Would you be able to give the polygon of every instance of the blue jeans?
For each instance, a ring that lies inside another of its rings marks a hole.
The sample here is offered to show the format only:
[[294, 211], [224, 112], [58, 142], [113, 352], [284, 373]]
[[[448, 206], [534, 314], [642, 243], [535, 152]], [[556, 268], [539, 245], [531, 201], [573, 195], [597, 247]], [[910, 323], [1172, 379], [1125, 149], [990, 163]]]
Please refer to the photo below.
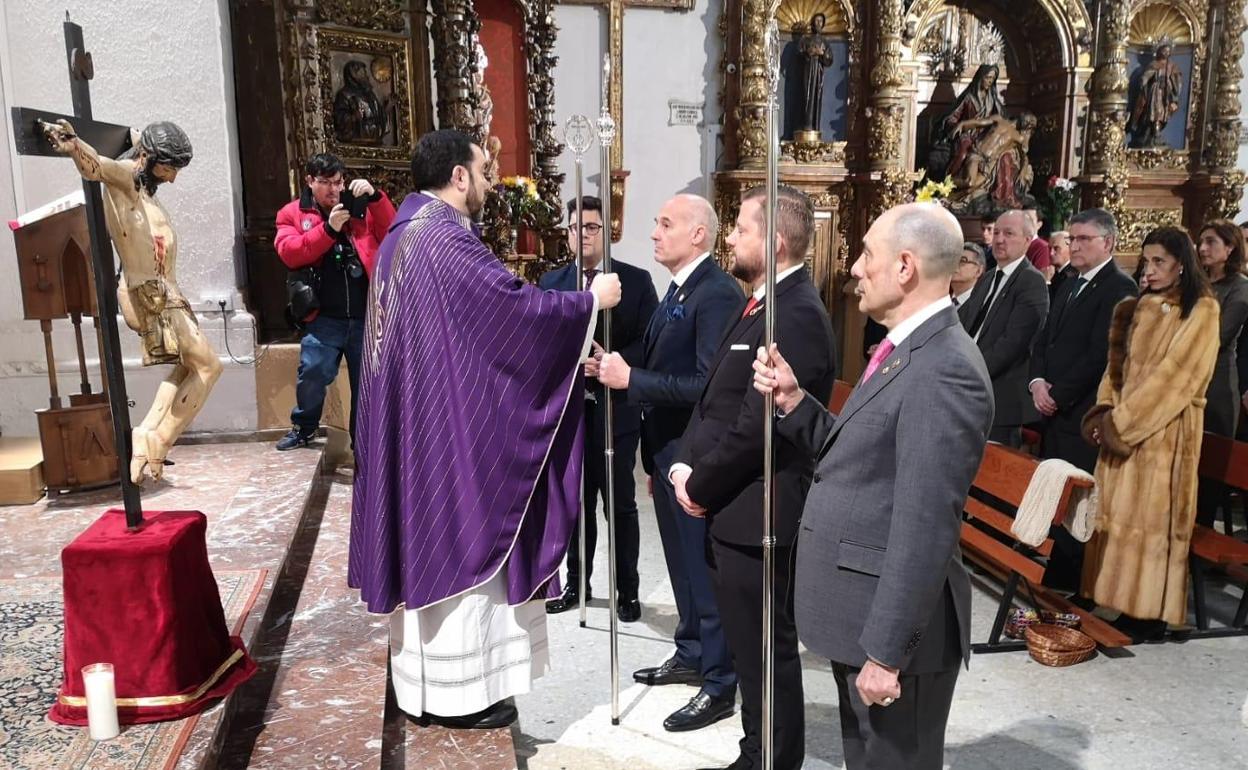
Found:
[[291, 414], [291, 423], [305, 433], [314, 432], [319, 426], [327, 387], [332, 384], [339, 370], [342, 357], [346, 355], [351, 394], [350, 433], [354, 437], [358, 385], [364, 326], [364, 319], [342, 319], [319, 316], [307, 325], [301, 342], [296, 391], [296, 405]]

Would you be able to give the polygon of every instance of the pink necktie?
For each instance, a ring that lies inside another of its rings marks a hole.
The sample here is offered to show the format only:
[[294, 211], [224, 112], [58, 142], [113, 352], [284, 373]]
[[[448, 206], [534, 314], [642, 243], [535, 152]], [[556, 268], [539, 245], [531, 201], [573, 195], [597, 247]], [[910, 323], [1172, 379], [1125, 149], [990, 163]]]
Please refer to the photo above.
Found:
[[895, 348], [894, 344], [886, 338], [877, 347], [869, 362], [866, 370], [863, 376], [862, 382], [864, 383], [870, 379], [879, 367], [885, 358], [893, 352]]

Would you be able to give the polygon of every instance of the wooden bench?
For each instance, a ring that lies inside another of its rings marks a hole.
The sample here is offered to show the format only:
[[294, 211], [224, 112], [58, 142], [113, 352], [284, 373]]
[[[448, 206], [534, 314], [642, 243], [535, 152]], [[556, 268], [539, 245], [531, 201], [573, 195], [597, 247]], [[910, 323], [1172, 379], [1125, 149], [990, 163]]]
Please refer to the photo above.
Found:
[[[1025, 649], [1025, 642], [1002, 641], [1001, 637], [1020, 584], [1024, 584], [1037, 609], [1077, 615], [1081, 621], [1080, 630], [1104, 648], [1117, 648], [1132, 644], [1129, 637], [1100, 618], [1041, 585], [1053, 544], [1051, 537], [1034, 548], [1020, 542], [1011, 533], [1013, 517], [1039, 464], [1033, 456], [996, 444], [989, 444], [965, 505], [961, 537], [964, 556], [1005, 583], [988, 641], [971, 645], [974, 652], [982, 653]], [[1073, 490], [1078, 487], [1089, 488], [1091, 483], [1072, 479], [1066, 486], [1058, 505], [1055, 522], [1060, 523], [1068, 511]]]
[[[1193, 597], [1197, 622], [1198, 636], [1219, 636], [1248, 634], [1248, 544], [1203, 525], [1196, 525], [1192, 536], [1190, 558]], [[1248, 443], [1205, 432], [1199, 465], [1199, 477], [1248, 491]], [[1219, 570], [1245, 588], [1231, 626], [1226, 628], [1210, 629], [1206, 600], [1206, 580], [1210, 568]]]

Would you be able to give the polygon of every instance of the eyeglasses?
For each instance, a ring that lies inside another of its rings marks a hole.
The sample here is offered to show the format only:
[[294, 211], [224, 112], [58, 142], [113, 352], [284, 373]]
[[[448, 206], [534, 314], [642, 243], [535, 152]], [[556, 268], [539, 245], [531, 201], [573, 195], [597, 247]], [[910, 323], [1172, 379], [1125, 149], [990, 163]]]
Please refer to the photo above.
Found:
[[[589, 223], [583, 226], [584, 232], [590, 235], [595, 235], [602, 231], [603, 227], [602, 225], [594, 223]], [[579, 233], [581, 230], [581, 226], [576, 224], [570, 224], [568, 230], [573, 233]]]
[[1071, 241], [1076, 243], [1087, 244], [1098, 238], [1105, 238], [1109, 236], [1103, 234], [1098, 235], [1074, 235], [1071, 237]]
[[964, 257], [959, 259], [959, 266], [970, 265], [979, 265], [978, 261], [972, 258]]
[[320, 177], [316, 177], [313, 181], [317, 184], [323, 186], [335, 188], [345, 188], [345, 182], [341, 177], [334, 179], [328, 179]]

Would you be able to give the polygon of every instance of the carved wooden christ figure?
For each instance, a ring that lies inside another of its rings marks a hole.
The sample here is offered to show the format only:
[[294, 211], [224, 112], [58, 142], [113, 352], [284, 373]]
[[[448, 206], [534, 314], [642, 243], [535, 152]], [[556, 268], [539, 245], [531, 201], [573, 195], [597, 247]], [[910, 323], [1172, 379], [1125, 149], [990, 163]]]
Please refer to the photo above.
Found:
[[1028, 157], [1029, 143], [1037, 123], [1035, 115], [1029, 112], [1022, 112], [1012, 120], [998, 114], [988, 118], [969, 121], [968, 127], [981, 131], [979, 140], [968, 154], [951, 198], [961, 204], [958, 209], [977, 214], [1021, 208], [1034, 202], [1028, 191], [1033, 181], [1033, 172]]
[[825, 70], [832, 64], [833, 60], [827, 39], [822, 33], [826, 23], [826, 15], [818, 13], [811, 18], [810, 31], [800, 39], [798, 48], [803, 67], [803, 119], [799, 130], [820, 132], [821, 128], [823, 86]]
[[1161, 146], [1165, 144], [1161, 135], [1170, 118], [1179, 109], [1182, 84], [1182, 73], [1180, 68], [1170, 60], [1173, 45], [1168, 38], [1162, 38], [1155, 48], [1153, 61], [1139, 69], [1139, 91], [1134, 105], [1128, 130], [1131, 135], [1131, 146], [1139, 148]]
[[350, 60], [343, 66], [343, 84], [336, 94], [334, 100], [334, 127], [336, 140], [343, 143], [368, 144], [381, 144], [390, 128], [387, 107], [377, 95], [369, 79], [369, 65], [359, 60]]
[[174, 181], [180, 169], [189, 164], [193, 153], [187, 135], [173, 123], [159, 122], [148, 125], [136, 139], [134, 147], [114, 160], [97, 154], [96, 150], [76, 136], [73, 127], [64, 120], [47, 126], [44, 133], [57, 151], [72, 158], [83, 178], [102, 183], [105, 193], [105, 213], [108, 230], [121, 261], [122, 271], [118, 291], [119, 306], [128, 326], [141, 335], [144, 366], [173, 363], [174, 369], [158, 388], [153, 404], [142, 423], [133, 429], [133, 448], [129, 471], [133, 481], [140, 484], [146, 472], [159, 480], [168, 450], [202, 408], [222, 369], [216, 353], [199, 330], [197, 320], [176, 282], [177, 238], [166, 210], [154, 194], [160, 184]]

